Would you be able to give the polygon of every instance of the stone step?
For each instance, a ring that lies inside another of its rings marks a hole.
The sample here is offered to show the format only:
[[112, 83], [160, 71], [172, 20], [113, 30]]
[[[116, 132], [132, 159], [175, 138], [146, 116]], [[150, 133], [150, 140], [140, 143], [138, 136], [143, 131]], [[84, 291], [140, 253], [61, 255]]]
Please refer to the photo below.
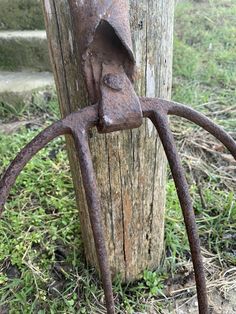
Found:
[[46, 37], [46, 31], [0, 31], [0, 70], [7, 71], [18, 71], [26, 69], [30, 69], [34, 71], [50, 71], [51, 67], [49, 58], [47, 42]]
[[36, 104], [38, 105], [42, 105], [46, 103], [52, 99], [56, 95], [55, 90], [54, 81], [52, 73], [48, 72], [8, 72], [0, 71], [0, 106], [8, 106], [16, 108], [21, 108], [27, 106]]
[[44, 29], [44, 23], [41, 0], [0, 0], [0, 30], [27, 30]]

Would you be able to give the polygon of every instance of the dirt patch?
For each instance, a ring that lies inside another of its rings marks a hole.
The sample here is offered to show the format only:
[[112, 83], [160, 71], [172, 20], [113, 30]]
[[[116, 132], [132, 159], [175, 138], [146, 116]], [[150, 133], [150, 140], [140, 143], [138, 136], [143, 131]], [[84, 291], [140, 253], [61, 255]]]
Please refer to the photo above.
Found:
[[[220, 265], [218, 257], [204, 250], [203, 251], [205, 270], [207, 277], [208, 301], [209, 299], [210, 314], [232, 314], [236, 313], [236, 267], [231, 267], [226, 269]], [[193, 314], [198, 314], [198, 304], [196, 295], [194, 278], [190, 275], [193, 273], [191, 262], [189, 262], [182, 266], [182, 277], [180, 273], [172, 279], [172, 285], [168, 287], [166, 294], [170, 303], [172, 303], [174, 310], [165, 310], [161, 313], [186, 314], [190, 313]]]

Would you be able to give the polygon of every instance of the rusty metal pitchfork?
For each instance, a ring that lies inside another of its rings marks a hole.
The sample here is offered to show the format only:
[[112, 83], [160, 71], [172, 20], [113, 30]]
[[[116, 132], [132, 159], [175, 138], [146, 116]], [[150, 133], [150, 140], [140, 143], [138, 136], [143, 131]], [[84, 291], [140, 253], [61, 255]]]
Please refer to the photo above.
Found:
[[70, 0], [69, 4], [75, 27], [82, 60], [86, 84], [91, 105], [56, 122], [44, 130], [23, 148], [7, 169], [0, 182], [0, 213], [1, 213], [10, 191], [18, 175], [30, 159], [41, 149], [56, 137], [65, 134], [71, 134], [74, 140], [78, 155], [87, 202], [105, 296], [107, 313], [111, 314], [115, 313], [111, 277], [102, 225], [99, 195], [88, 142], [88, 131], [96, 126], [100, 133], [104, 133], [140, 127], [144, 117], [151, 120], [155, 126], [165, 151], [172, 173], [183, 214], [191, 252], [195, 275], [199, 310], [199, 314], [208, 314], [207, 292], [199, 239], [194, 212], [184, 172], [168, 122], [168, 115], [175, 115], [187, 119], [203, 128], [221, 141], [236, 160], [236, 143], [232, 137], [206, 117], [191, 108], [175, 102], [160, 99], [140, 98], [136, 95], [132, 84], [135, 70], [135, 63], [132, 48], [129, 24], [128, 5], [126, 0], [96, 1], [80, 1]]

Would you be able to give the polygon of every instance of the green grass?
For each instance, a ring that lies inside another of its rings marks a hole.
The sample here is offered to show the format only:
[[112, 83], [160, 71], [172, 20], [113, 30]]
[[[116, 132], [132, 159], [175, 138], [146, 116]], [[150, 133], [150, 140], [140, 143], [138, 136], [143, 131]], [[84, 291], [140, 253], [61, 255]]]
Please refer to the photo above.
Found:
[[[95, 271], [86, 265], [83, 255], [80, 231], [79, 216], [76, 207], [64, 140], [60, 138], [51, 143], [31, 160], [18, 179], [11, 192], [3, 217], [0, 221], [0, 236], [2, 240], [0, 244], [0, 312], [16, 314], [21, 313], [105, 313], [103, 291]], [[217, 121], [229, 131], [235, 132], [235, 110], [223, 111], [235, 106], [236, 61], [236, 1], [221, 0], [200, 4], [188, 2], [179, 4], [176, 13], [176, 33], [174, 47], [174, 72], [173, 99], [188, 104], [204, 112]], [[167, 188], [167, 207], [165, 221], [165, 257], [161, 266], [156, 272], [145, 271], [141, 280], [131, 285], [122, 285], [118, 275], [114, 283], [114, 288], [117, 313], [152, 312], [161, 313], [163, 307], [171, 312], [172, 306], [164, 297], [166, 281], [170, 274], [174, 276], [189, 258], [189, 249], [182, 216], [173, 181], [169, 173]], [[235, 250], [236, 216], [236, 205], [234, 191], [226, 186], [215, 172], [209, 171], [200, 177], [201, 194], [193, 179], [192, 166], [184, 157], [184, 162], [196, 213], [202, 243], [206, 249], [217, 255], [223, 266], [236, 266]], [[41, 127], [31, 125], [24, 127], [15, 135], [0, 134], [0, 173], [4, 170], [19, 150], [24, 145], [44, 127], [59, 117], [57, 102], [49, 102], [47, 107], [36, 106], [29, 112], [24, 110], [17, 112], [10, 108], [0, 108], [1, 120], [10, 121], [17, 115], [19, 119], [29, 118], [38, 114], [44, 119]], [[195, 130], [189, 123], [185, 129], [181, 123], [182, 133], [188, 133]]]
[[[176, 24], [175, 29], [173, 71], [174, 69], [173, 99], [177, 101], [183, 102], [190, 104], [194, 107], [204, 111], [206, 114], [228, 107], [235, 106], [236, 92], [236, 22], [235, 18], [236, 14], [236, 5], [234, 0], [212, 0], [201, 4], [192, 2], [184, 1], [179, 4], [176, 9]], [[220, 116], [217, 122], [222, 123], [227, 130], [235, 130], [235, 124], [228, 120], [232, 118], [224, 116], [222, 120]], [[232, 119], [235, 120], [235, 111]]]
[[[174, 45], [173, 71], [174, 73], [173, 94], [172, 98], [177, 101], [188, 104], [205, 113], [228, 131], [235, 135], [236, 117], [236, 20], [236, 2], [231, 0], [211, 0], [203, 3], [184, 1], [177, 6], [175, 15], [176, 21]], [[203, 208], [200, 195], [196, 188], [193, 194], [195, 209], [199, 216], [199, 225], [202, 241], [209, 250], [223, 256], [223, 260], [235, 265], [236, 261], [235, 252], [236, 245], [234, 235], [236, 231], [235, 212], [236, 212], [235, 195], [233, 188], [225, 187], [217, 172], [206, 170], [208, 177], [204, 174], [200, 183], [207, 208]], [[209, 164], [214, 163], [218, 157], [207, 155], [205, 160]], [[187, 171], [195, 166], [186, 167]], [[173, 238], [170, 243], [175, 243]], [[190, 162], [184, 159], [184, 163]], [[194, 183], [193, 179], [188, 181]], [[179, 247], [177, 242], [175, 247]]]
[[[76, 208], [75, 200], [64, 142], [61, 137], [51, 143], [33, 158], [18, 178], [12, 190], [0, 224], [0, 235], [3, 240], [0, 245], [1, 264], [0, 269], [0, 309], [15, 313], [95, 313], [99, 308], [104, 312], [104, 307], [100, 304], [104, 298], [100, 282], [93, 269], [88, 269], [83, 257], [78, 210]], [[118, 277], [114, 284], [114, 290], [118, 301], [117, 310], [124, 308], [131, 312], [134, 307], [143, 310], [146, 308], [145, 302], [140, 302], [141, 298], [150, 298], [162, 290], [164, 277], [151, 272], [145, 271], [144, 280], [133, 286], [122, 287]], [[0, 135], [0, 153], [2, 157], [0, 167], [2, 171], [19, 150], [33, 137], [38, 133], [39, 129], [33, 131], [23, 127], [12, 142], [12, 135]]]

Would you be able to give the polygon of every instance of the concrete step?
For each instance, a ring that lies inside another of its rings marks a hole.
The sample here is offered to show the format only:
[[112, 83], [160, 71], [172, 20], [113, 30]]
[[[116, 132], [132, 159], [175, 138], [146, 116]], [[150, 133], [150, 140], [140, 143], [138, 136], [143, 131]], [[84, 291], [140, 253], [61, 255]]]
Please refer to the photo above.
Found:
[[7, 71], [18, 71], [26, 69], [31, 69], [35, 71], [50, 71], [51, 67], [49, 58], [47, 42], [46, 37], [46, 31], [0, 31], [0, 70]]
[[55, 90], [53, 75], [49, 72], [5, 72], [1, 71], [0, 74], [0, 106], [19, 108], [35, 104], [42, 105], [46, 103], [52, 99], [56, 95]]
[[27, 30], [44, 29], [44, 21], [43, 17], [41, 0], [0, 0], [0, 30], [10, 30], [8, 29], [17, 30]]

